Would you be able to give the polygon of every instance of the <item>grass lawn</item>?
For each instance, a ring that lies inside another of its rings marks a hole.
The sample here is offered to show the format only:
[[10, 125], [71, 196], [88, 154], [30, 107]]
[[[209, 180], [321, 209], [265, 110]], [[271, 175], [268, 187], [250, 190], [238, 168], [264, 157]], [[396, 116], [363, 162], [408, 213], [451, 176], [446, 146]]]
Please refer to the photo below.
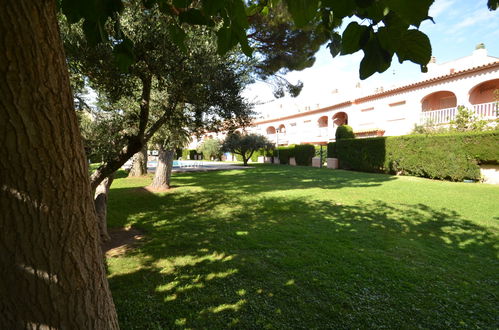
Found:
[[175, 174], [172, 181], [176, 188], [163, 194], [153, 194], [142, 188], [150, 183], [150, 178], [116, 179], [111, 189], [109, 207], [109, 226], [114, 227], [132, 226], [145, 232], [146, 240], [126, 254], [108, 259], [109, 278], [122, 329], [201, 328], [218, 329], [232, 327], [248, 329], [271, 328], [277, 329], [294, 328], [497, 328], [499, 324], [498, 304], [499, 288], [498, 238], [499, 228], [499, 186], [444, 182], [415, 178], [300, 167], [258, 165], [247, 170]]

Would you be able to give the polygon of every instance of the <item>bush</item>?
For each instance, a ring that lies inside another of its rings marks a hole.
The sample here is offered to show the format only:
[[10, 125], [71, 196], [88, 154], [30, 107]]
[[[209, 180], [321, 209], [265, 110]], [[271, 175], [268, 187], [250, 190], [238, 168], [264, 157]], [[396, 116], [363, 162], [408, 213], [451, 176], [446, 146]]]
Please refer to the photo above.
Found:
[[499, 131], [492, 132], [464, 133], [457, 133], [441, 135], [417, 135], [394, 137], [383, 137], [363, 139], [350, 139], [338, 141], [336, 145], [337, 152], [342, 168], [371, 172], [376, 172], [411, 175], [436, 179], [443, 179], [455, 181], [461, 181], [465, 179], [480, 179], [479, 163], [498, 163], [499, 157]]
[[312, 163], [312, 158], [314, 157], [315, 153], [315, 148], [313, 145], [309, 144], [299, 144], [301, 145], [296, 145], [294, 149], [296, 164], [299, 165], [306, 166], [310, 166]]
[[336, 142], [329, 142], [327, 146], [327, 158], [338, 158], [336, 148]]
[[189, 159], [194, 160], [195, 158], [196, 155], [198, 159], [203, 159], [203, 153], [201, 152], [197, 152], [197, 150], [195, 149], [188, 149]]
[[277, 154], [277, 149], [279, 153], [279, 158], [280, 164], [289, 164], [289, 160], [291, 157], [295, 157], [295, 146], [293, 145], [289, 145], [291, 146], [282, 147], [278, 147], [275, 152], [276, 156]]
[[189, 149], [182, 149], [182, 154], [181, 156], [183, 160], [185, 160], [189, 159]]
[[335, 137], [336, 141], [344, 139], [350, 139], [355, 138], [355, 135], [351, 126], [347, 125], [340, 125], [336, 130]]

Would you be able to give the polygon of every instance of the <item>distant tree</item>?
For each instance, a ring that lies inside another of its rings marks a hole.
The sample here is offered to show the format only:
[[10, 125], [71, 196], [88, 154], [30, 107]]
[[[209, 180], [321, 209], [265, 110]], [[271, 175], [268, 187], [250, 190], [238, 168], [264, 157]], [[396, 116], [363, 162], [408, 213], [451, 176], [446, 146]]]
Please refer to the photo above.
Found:
[[197, 150], [198, 152], [202, 153], [205, 158], [209, 159], [220, 159], [222, 153], [221, 150], [221, 144], [219, 140], [217, 139], [205, 139], [202, 144], [201, 144]]
[[261, 135], [255, 134], [246, 134], [232, 133], [227, 136], [223, 142], [222, 147], [222, 151], [229, 152], [242, 156], [244, 166], [247, 166], [248, 161], [256, 150], [270, 148], [274, 145], [267, 138]]

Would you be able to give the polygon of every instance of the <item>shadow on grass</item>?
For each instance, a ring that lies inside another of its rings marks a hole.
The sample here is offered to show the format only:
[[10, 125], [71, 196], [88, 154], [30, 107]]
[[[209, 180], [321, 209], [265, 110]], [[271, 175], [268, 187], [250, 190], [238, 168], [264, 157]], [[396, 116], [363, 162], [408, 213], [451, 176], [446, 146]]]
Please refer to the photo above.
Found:
[[[243, 182], [244, 172], [233, 175], [219, 173], [213, 183], [213, 172], [204, 179], [204, 173], [183, 177], [182, 185], [209, 183], [210, 190], [185, 193], [180, 192], [155, 195], [136, 188], [112, 190], [110, 213], [114, 225], [132, 224], [148, 232], [148, 241], [124, 257], [110, 260], [110, 282], [122, 328], [225, 328], [231, 326], [241, 328], [396, 328], [419, 327], [427, 328], [492, 327], [497, 324], [497, 235], [463, 218], [454, 211], [432, 208], [425, 205], [390, 205], [381, 201], [343, 206], [332, 201], [319, 201], [296, 198], [241, 198], [236, 194], [226, 194], [228, 180]], [[392, 178], [388, 176], [367, 175], [367, 180], [349, 178], [348, 173], [337, 179], [318, 176], [317, 182], [299, 181], [301, 173], [293, 173], [295, 182], [283, 186], [303, 189], [321, 186], [331, 188], [375, 185]], [[266, 187], [237, 187], [241, 194], [285, 188], [271, 186], [271, 177], [277, 174], [271, 169], [263, 169], [262, 176], [255, 182]], [[287, 176], [280, 168], [277, 175]]]

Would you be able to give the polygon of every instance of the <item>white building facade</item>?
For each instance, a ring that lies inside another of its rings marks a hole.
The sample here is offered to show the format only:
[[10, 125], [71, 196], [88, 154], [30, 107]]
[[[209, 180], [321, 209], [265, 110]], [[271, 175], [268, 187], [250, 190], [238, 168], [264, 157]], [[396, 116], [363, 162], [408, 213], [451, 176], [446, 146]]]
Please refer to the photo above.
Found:
[[[389, 136], [405, 135], [411, 132], [416, 124], [445, 124], [454, 119], [457, 112], [457, 107], [461, 105], [473, 110], [480, 117], [487, 120], [497, 119], [497, 105], [499, 97], [499, 58], [488, 56], [484, 47], [480, 44], [472, 55], [453, 61], [439, 65], [433, 60], [428, 66], [429, 71], [424, 80], [363, 96], [326, 107], [256, 121], [246, 131], [263, 135], [278, 145], [298, 144], [302, 143], [325, 144], [334, 140], [337, 127], [344, 124], [350, 125], [358, 137]], [[225, 138], [223, 133], [208, 133], [202, 138]], [[195, 148], [203, 139], [193, 141], [190, 147]]]

